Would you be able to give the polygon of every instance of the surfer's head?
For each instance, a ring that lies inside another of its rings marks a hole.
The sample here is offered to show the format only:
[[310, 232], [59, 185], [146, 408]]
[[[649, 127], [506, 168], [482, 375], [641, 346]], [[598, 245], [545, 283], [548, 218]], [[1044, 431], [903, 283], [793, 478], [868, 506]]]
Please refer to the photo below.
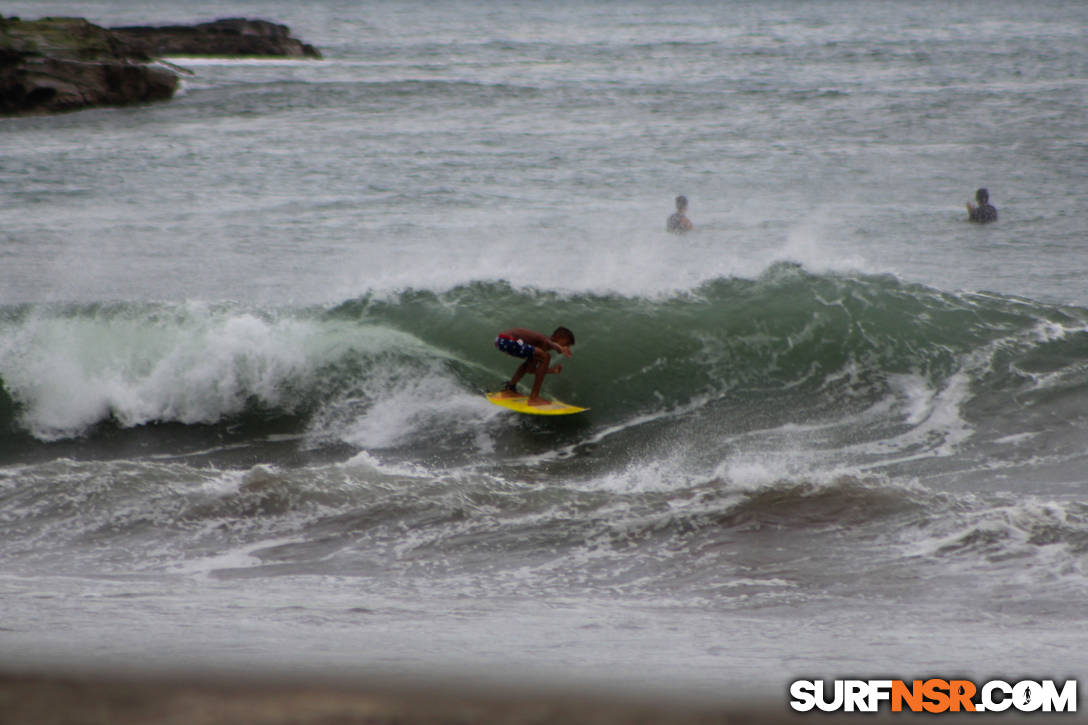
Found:
[[987, 204], [989, 196], [988, 190], [984, 188], [979, 188], [976, 193], [976, 199], [979, 204]]
[[569, 347], [575, 344], [575, 338], [573, 333], [567, 327], [559, 326], [552, 334], [551, 339], [557, 343], [565, 347]]
[[682, 212], [686, 210], [688, 206], [688, 201], [686, 196], [680, 195], [675, 198], [675, 204], [678, 211]]

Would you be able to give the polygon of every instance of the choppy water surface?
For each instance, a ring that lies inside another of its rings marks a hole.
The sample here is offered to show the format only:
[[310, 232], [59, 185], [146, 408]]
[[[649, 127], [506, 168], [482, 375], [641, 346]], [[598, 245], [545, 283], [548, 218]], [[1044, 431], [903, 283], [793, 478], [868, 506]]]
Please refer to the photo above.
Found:
[[[0, 639], [4, 660], [312, 669], [380, 673], [442, 671], [721, 693], [744, 684], [777, 693], [794, 677], [890, 675], [1061, 676], [1083, 669], [1088, 519], [1087, 499], [1088, 298], [1085, 294], [1087, 7], [1077, 2], [871, 4], [866, 2], [482, 4], [66, 1], [47, 10], [106, 24], [189, 22], [230, 15], [275, 18], [324, 51], [323, 62], [170, 59], [194, 71], [172, 103], [0, 122]], [[516, 325], [549, 331], [559, 323], [576, 330], [575, 355], [546, 389], [591, 411], [562, 421], [517, 417], [483, 400], [517, 364], [490, 346], [496, 331]], [[988, 228], [966, 224], [963, 204], [985, 185], [1002, 216]], [[663, 232], [678, 193], [688, 195], [696, 231], [680, 238]], [[45, 15], [34, 3], [17, 3], [4, 14]]]

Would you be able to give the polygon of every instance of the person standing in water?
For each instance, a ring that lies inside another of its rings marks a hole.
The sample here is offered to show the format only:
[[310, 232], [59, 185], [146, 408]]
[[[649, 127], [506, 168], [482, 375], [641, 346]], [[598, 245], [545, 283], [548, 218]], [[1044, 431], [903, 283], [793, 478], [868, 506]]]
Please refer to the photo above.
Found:
[[688, 206], [688, 200], [684, 195], [676, 196], [675, 203], [677, 211], [668, 217], [665, 229], [669, 232], [678, 234], [693, 230], [694, 226], [685, 213]]
[[968, 216], [969, 221], [983, 224], [997, 221], [998, 216], [996, 208], [989, 203], [989, 197], [988, 190], [984, 188], [979, 188], [976, 193], [977, 207], [968, 201], [967, 206]]

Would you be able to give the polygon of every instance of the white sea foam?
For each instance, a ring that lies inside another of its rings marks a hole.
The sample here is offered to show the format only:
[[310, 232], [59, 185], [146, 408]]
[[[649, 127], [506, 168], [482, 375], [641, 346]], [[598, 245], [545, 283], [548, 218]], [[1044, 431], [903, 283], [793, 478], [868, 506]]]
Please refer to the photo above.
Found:
[[428, 430], [435, 432], [452, 427], [456, 429], [472, 427], [496, 415], [497, 411], [480, 396], [470, 395], [452, 381], [442, 377], [428, 377], [423, 379], [399, 383], [395, 386], [383, 386], [374, 403], [340, 433], [343, 440], [365, 449], [387, 448], [425, 434]]
[[0, 346], [0, 376], [8, 392], [23, 408], [23, 424], [38, 438], [49, 440], [79, 435], [95, 424], [110, 419], [127, 428], [151, 422], [214, 423], [244, 411], [252, 403], [289, 410], [306, 402], [306, 393], [322, 383], [316, 376], [323, 366], [341, 363], [355, 355], [375, 360], [395, 350], [408, 352], [423, 345], [410, 336], [387, 329], [286, 316], [262, 316], [239, 309], [211, 309], [198, 304], [181, 307], [150, 308], [72, 315], [45, 312], [9, 327]]
[[1022, 594], [1018, 587], [1051, 586], [1058, 582], [1081, 592], [1088, 592], [1088, 555], [1084, 550], [1084, 542], [1088, 536], [1088, 519], [1083, 506], [1078, 503], [1034, 497], [1017, 496], [1015, 501], [969, 495], [960, 497], [958, 510], [947, 511], [927, 522], [925, 526], [903, 530], [905, 554], [950, 562], [964, 573], [985, 582], [988, 578], [994, 587], [1017, 587], [1001, 593], [1004, 597], [1019, 598]]

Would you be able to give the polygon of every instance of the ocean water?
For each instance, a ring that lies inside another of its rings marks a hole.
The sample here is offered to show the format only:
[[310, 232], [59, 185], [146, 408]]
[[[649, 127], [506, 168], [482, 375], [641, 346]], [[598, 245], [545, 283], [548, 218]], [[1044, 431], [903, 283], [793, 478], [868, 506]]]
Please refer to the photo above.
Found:
[[[853, 0], [747, 2], [367, 2], [57, 0], [6, 3], [5, 16], [79, 15], [102, 25], [193, 22], [228, 16], [274, 18], [323, 51], [324, 61], [169, 59], [191, 71], [168, 104], [0, 121], [0, 666], [56, 665], [460, 677], [724, 697], [763, 691], [784, 701], [787, 683], [800, 677], [1076, 677], [1088, 666], [1088, 112], [1088, 5], [1078, 0], [878, 3]], [[516, 416], [483, 400], [517, 365], [490, 345], [496, 332], [515, 325], [548, 331], [562, 323], [576, 332], [574, 355], [544, 391], [591, 410], [559, 421]], [[1001, 218], [985, 228], [967, 223], [964, 203], [986, 186]], [[687, 195], [695, 232], [670, 236], [663, 227], [677, 194]]]

